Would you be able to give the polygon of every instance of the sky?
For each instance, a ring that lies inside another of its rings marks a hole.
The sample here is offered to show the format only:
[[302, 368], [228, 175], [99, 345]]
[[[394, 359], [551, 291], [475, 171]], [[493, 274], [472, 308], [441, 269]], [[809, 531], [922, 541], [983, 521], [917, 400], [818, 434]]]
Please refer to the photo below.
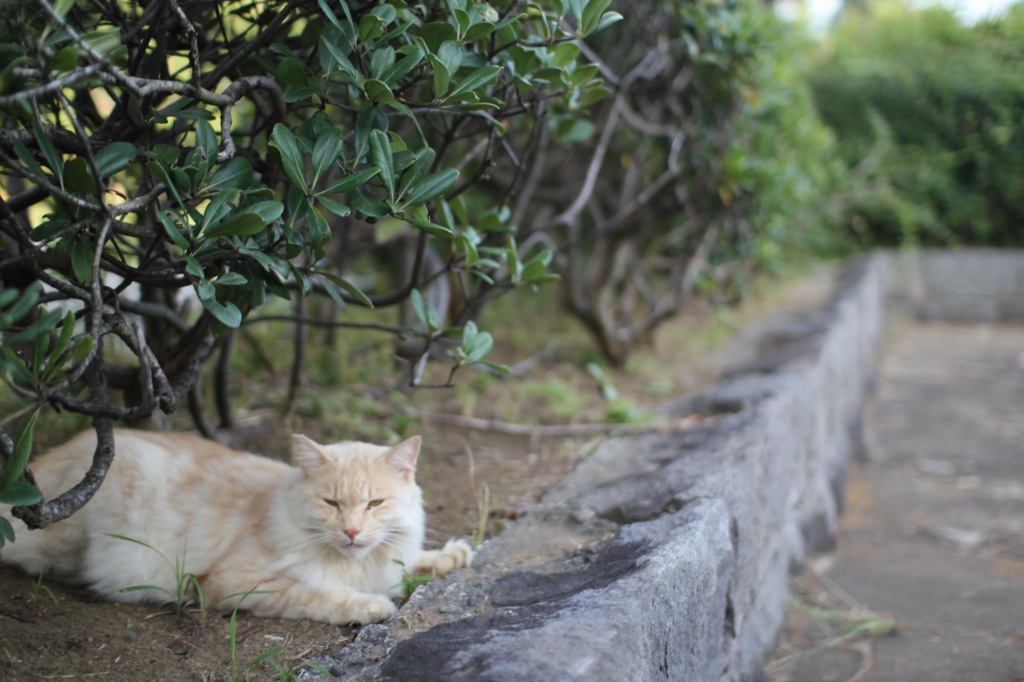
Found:
[[[913, 4], [924, 6], [931, 4], [941, 4], [954, 10], [962, 19], [966, 23], [973, 23], [981, 19], [1001, 14], [1014, 0], [940, 0], [936, 3], [928, 0], [912, 0]], [[806, 4], [809, 15], [808, 22], [812, 29], [823, 29], [837, 12], [841, 4], [841, 0], [783, 0], [777, 6], [778, 10], [782, 16], [789, 18], [796, 18], [800, 13], [800, 4]]]

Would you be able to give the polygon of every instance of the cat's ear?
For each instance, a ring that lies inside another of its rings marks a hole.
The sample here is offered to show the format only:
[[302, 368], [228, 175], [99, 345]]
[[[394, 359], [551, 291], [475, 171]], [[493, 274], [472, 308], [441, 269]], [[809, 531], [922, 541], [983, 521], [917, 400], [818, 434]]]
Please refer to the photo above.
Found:
[[319, 445], [304, 435], [293, 434], [294, 461], [303, 471], [308, 472], [314, 471], [324, 464], [327, 460], [327, 456]]
[[422, 440], [420, 436], [414, 436], [393, 447], [386, 455], [389, 463], [402, 474], [408, 480], [412, 480], [416, 469], [416, 462], [421, 448]]

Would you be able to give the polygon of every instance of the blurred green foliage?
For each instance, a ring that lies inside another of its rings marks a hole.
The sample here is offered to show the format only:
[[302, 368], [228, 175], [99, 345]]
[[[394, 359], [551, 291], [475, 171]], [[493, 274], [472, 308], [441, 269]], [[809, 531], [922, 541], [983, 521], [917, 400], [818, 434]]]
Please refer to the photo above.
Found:
[[1024, 68], [1024, 4], [1011, 7], [1005, 17], [968, 26], [960, 22], [951, 10], [938, 7], [915, 9], [898, 0], [887, 0], [848, 10], [820, 47], [817, 67], [809, 72], [816, 103], [824, 121], [835, 131], [839, 155], [851, 173], [835, 201], [855, 242], [861, 246], [959, 244], [1024, 247]]

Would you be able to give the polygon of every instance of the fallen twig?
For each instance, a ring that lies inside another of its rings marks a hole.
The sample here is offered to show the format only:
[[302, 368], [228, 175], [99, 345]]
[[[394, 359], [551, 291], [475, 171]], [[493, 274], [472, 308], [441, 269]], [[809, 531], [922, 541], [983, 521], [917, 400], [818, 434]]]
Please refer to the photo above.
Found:
[[408, 411], [409, 415], [416, 418], [474, 429], [514, 435], [552, 437], [577, 436], [608, 433], [615, 435], [638, 434], [660, 434], [688, 430], [705, 419], [694, 415], [679, 420], [642, 424], [594, 423], [535, 425], [511, 423], [495, 419], [485, 419], [451, 414]]

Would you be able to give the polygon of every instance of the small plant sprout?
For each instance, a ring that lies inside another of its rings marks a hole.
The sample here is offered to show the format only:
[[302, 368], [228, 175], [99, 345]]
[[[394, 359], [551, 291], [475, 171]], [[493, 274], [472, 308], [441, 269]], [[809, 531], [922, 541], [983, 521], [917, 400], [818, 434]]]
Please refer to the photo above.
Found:
[[402, 567], [402, 574], [401, 581], [390, 589], [401, 587], [402, 591], [402, 597], [407, 600], [418, 587], [434, 579], [434, 575], [417, 575], [410, 573], [402, 561], [395, 559], [393, 562]]
[[154, 590], [166, 594], [179, 616], [186, 613], [185, 608], [194, 596], [199, 609], [201, 619], [205, 619], [207, 611], [207, 605], [200, 585], [195, 575], [185, 570], [186, 560], [186, 549], [184, 549], [180, 558], [176, 556], [173, 563], [161, 552], [147, 543], [139, 540], [116, 534], [107, 534], [111, 537], [140, 545], [154, 551], [162, 557], [172, 571], [175, 578], [175, 590], [172, 592], [163, 587], [154, 585], [139, 585], [122, 588], [120, 592], [129, 592], [149, 590]]
[[44, 574], [41, 572], [35, 581], [30, 596], [30, 601], [34, 603], [39, 599], [40, 592], [45, 593], [55, 606], [59, 606], [59, 601], [56, 596], [50, 588], [43, 584], [43, 580]]

